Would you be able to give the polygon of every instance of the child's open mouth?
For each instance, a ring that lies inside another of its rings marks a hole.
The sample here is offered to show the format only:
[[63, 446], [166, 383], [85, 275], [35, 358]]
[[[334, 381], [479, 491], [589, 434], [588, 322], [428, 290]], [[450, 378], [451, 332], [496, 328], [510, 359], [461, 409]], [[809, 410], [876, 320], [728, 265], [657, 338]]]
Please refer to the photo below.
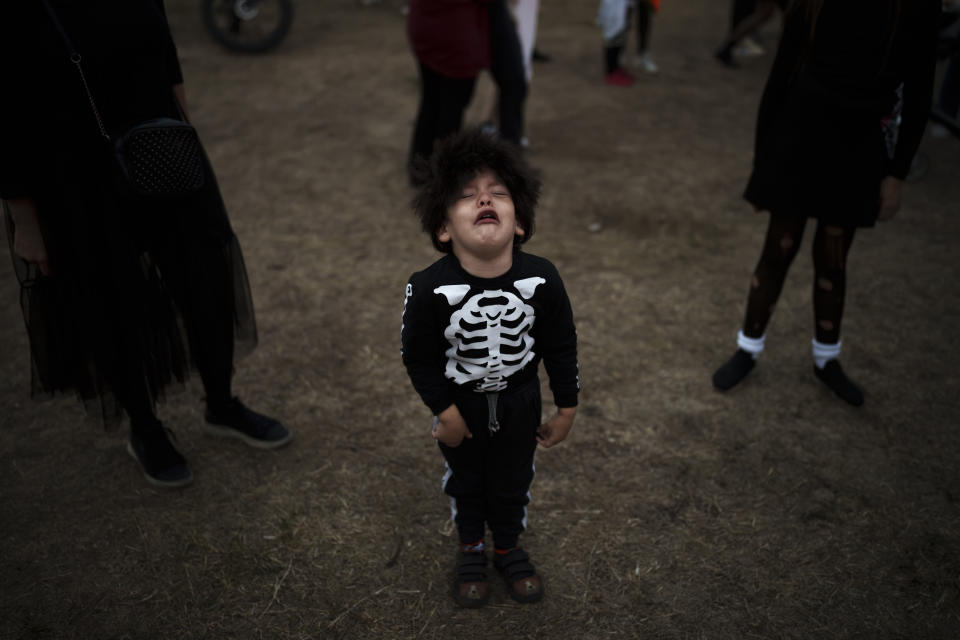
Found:
[[481, 211], [475, 220], [475, 224], [494, 223], [499, 221], [498, 217], [495, 211], [491, 209], [486, 209]]

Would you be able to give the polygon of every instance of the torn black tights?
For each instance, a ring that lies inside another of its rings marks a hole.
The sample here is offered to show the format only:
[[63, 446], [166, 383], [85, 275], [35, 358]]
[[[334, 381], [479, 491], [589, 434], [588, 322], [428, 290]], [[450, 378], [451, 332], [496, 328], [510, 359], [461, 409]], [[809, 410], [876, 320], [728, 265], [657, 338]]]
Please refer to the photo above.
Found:
[[846, 282], [845, 266], [847, 257], [855, 232], [855, 228], [846, 228], [830, 225], [819, 224], [814, 239], [813, 253], [814, 271], [813, 303], [816, 341], [831, 345], [840, 341], [840, 328], [843, 312]]
[[781, 292], [786, 275], [791, 264], [798, 251], [804, 230], [806, 219], [771, 215], [763, 248], [759, 261], [754, 271], [748, 296], [746, 315], [743, 327], [743, 334], [752, 338], [758, 338], [764, 335], [770, 317]]
[[[806, 219], [802, 217], [777, 216], [771, 215], [762, 253], [751, 281], [743, 330], [744, 335], [756, 339], [763, 335], [780, 294], [789, 268], [798, 251], [803, 236]], [[846, 281], [845, 274], [846, 259], [856, 229], [818, 223], [812, 249], [815, 272], [813, 301], [816, 339], [824, 344], [833, 344], [839, 341]]]

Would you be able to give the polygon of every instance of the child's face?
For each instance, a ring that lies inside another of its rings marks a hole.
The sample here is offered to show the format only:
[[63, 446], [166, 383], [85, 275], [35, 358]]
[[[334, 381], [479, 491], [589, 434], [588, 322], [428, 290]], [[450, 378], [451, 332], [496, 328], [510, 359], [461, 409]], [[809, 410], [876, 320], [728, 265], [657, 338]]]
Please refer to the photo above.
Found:
[[436, 235], [441, 242], [451, 242], [456, 256], [466, 254], [476, 259], [491, 260], [512, 251], [514, 236], [522, 236], [525, 232], [516, 222], [514, 205], [510, 193], [496, 174], [486, 169], [478, 172], [472, 179], [465, 183], [453, 204], [448, 208], [446, 220]]

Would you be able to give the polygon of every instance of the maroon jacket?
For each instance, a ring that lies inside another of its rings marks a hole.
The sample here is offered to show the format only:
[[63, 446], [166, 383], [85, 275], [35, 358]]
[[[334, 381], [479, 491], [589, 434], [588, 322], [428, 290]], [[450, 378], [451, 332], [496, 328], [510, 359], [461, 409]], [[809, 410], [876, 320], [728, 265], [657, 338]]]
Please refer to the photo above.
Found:
[[452, 78], [471, 78], [490, 65], [490, 44], [488, 10], [489, 0], [410, 0], [407, 22], [407, 32], [414, 54], [418, 61], [437, 73]]

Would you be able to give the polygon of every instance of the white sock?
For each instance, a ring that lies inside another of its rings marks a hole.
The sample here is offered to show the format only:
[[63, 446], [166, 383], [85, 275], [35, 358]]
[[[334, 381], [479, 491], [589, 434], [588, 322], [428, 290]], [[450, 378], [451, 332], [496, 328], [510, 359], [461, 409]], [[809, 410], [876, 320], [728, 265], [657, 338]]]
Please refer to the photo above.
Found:
[[838, 358], [841, 352], [842, 341], [838, 340], [836, 344], [825, 344], [813, 339], [812, 342], [812, 350], [815, 364], [818, 369], [823, 369], [826, 363], [830, 360]]
[[737, 342], [739, 348], [751, 354], [755, 360], [764, 349], [765, 343], [765, 334], [758, 338], [753, 338], [747, 337], [742, 330], [738, 331]]

